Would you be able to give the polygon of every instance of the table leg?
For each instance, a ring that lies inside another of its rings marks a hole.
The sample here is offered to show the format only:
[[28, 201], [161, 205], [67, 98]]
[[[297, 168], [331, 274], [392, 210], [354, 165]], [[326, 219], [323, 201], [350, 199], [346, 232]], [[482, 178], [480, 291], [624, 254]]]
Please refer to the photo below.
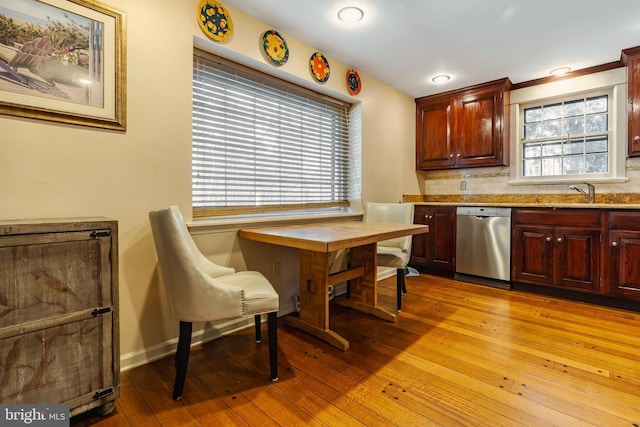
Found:
[[341, 298], [336, 300], [337, 304], [353, 308], [392, 322], [396, 322], [396, 313], [385, 308], [377, 306], [377, 243], [351, 248], [350, 255], [350, 268], [364, 266], [364, 273], [362, 277], [352, 279], [350, 283], [350, 294], [349, 298]]
[[317, 337], [344, 351], [349, 350], [349, 342], [341, 336], [329, 328], [329, 301], [328, 294], [329, 272], [329, 253], [300, 250], [300, 313], [299, 318], [291, 317], [286, 318], [288, 324]]

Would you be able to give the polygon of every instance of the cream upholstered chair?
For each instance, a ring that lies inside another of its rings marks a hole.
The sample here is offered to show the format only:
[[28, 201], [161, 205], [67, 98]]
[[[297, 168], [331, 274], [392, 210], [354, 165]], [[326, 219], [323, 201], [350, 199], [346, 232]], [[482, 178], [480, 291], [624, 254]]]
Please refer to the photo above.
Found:
[[177, 206], [171, 206], [167, 208], [150, 212], [149, 218], [159, 263], [160, 271], [172, 315], [180, 321], [179, 340], [175, 358], [177, 369], [173, 392], [173, 398], [177, 400], [181, 398], [185, 380], [191, 343], [192, 323], [238, 318], [251, 315], [255, 316], [255, 333], [257, 342], [261, 342], [261, 313], [267, 313], [271, 379], [277, 381], [277, 313], [279, 305], [279, 297], [268, 280], [260, 272], [248, 271], [236, 272], [234, 269], [217, 265], [206, 258], [197, 247], [187, 228], [182, 215]]
[[[401, 237], [378, 242], [377, 247], [377, 262], [378, 266], [397, 267], [397, 310], [401, 311], [402, 295], [406, 294], [405, 275], [405, 269], [409, 263], [411, 251], [412, 236]], [[375, 223], [391, 223], [412, 224], [414, 221], [414, 207], [412, 203], [386, 203], [366, 202], [363, 221]]]

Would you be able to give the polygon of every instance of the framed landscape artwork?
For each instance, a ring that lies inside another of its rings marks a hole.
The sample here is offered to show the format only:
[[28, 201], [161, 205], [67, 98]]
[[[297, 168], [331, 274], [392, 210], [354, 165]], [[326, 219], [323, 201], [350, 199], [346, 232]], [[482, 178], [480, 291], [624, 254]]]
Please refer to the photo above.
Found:
[[0, 0], [0, 114], [9, 115], [124, 131], [126, 126], [125, 14], [96, 2], [79, 0]]

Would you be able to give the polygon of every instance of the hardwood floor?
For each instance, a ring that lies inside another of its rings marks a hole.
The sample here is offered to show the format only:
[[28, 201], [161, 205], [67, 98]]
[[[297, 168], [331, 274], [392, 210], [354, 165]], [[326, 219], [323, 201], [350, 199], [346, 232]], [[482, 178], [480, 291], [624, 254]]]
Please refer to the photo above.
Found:
[[[252, 328], [192, 349], [184, 396], [179, 402], [171, 399], [174, 370], [171, 357], [122, 373], [122, 394], [112, 415], [102, 418], [91, 413], [73, 419], [72, 426], [277, 426], [323, 425], [338, 426], [562, 426], [640, 426], [640, 313], [575, 302], [518, 291], [509, 291], [429, 276], [407, 277], [408, 292], [395, 325], [348, 308], [331, 305], [331, 327], [350, 341], [351, 349], [345, 353], [279, 321], [279, 381], [271, 383], [268, 376], [268, 343], [254, 344]], [[394, 282], [385, 280], [380, 287], [379, 304], [394, 308]]]

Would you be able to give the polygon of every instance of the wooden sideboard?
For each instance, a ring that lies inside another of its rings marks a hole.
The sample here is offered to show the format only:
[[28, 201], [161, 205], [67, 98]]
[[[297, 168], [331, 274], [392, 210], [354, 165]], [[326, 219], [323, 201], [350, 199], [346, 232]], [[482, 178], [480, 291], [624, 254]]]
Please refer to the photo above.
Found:
[[110, 412], [120, 391], [118, 307], [118, 230], [116, 221], [105, 218], [68, 218], [54, 219], [11, 221], [0, 221], [0, 404], [68, 404], [71, 417], [96, 407], [103, 415]]

